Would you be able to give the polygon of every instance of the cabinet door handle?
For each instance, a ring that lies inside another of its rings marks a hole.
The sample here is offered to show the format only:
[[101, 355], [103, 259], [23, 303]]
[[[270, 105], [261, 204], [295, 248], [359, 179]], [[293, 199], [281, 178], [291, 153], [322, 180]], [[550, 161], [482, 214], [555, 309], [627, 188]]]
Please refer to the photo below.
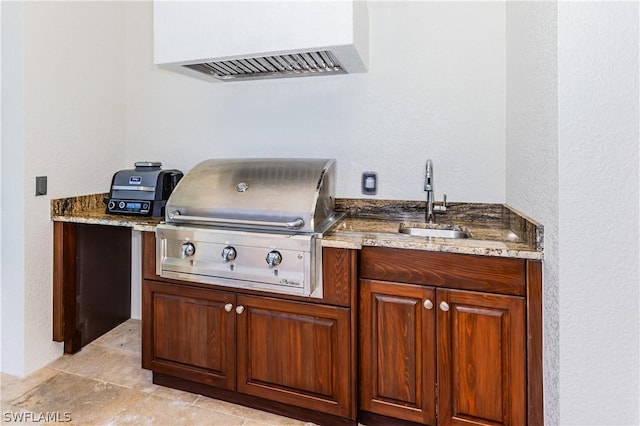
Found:
[[424, 308], [428, 309], [426, 310], [431, 310], [433, 308], [433, 304], [431, 300], [430, 299], [426, 299], [423, 303]]
[[233, 308], [233, 307], [232, 303], [228, 303], [224, 306], [224, 310], [227, 312], [231, 312]]
[[245, 306], [240, 305], [236, 307], [236, 312], [237, 314], [241, 314], [243, 313], [245, 308], [243, 307]]
[[441, 310], [446, 312], [447, 311], [449, 310], [449, 305], [445, 302], [444, 301], [439, 304]]

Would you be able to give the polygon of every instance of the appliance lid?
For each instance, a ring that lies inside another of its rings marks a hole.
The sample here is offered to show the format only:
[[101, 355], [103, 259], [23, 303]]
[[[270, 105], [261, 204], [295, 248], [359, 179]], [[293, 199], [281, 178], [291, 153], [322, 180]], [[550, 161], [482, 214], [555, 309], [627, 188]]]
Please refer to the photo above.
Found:
[[155, 193], [156, 191], [158, 176], [160, 175], [162, 163], [154, 161], [143, 161], [134, 163], [135, 169], [123, 170], [117, 172], [112, 179], [111, 191], [124, 191], [144, 192]]
[[368, 61], [368, 13], [365, 1], [344, 0], [326, 1], [290, 1], [276, 0], [254, 1], [218, 1], [196, 2], [162, 1], [155, 0], [154, 5], [154, 62], [166, 68], [209, 81], [234, 81], [284, 77], [324, 75], [366, 72]]
[[269, 229], [273, 231], [313, 233], [322, 232], [334, 221], [335, 193], [335, 161], [331, 159], [270, 159], [259, 158], [255, 159], [214, 159], [201, 162], [186, 174], [179, 183], [168, 200], [166, 208], [166, 222], [176, 224], [193, 224], [233, 228]]

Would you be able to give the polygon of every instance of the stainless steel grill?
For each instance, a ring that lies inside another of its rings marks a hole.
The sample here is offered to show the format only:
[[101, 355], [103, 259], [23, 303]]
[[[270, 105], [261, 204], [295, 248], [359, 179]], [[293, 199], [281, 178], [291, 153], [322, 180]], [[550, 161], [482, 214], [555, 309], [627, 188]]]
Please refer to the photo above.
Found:
[[157, 226], [158, 274], [166, 277], [234, 287], [251, 288], [314, 297], [322, 297], [321, 256], [320, 240], [323, 233], [335, 225], [339, 219], [334, 212], [335, 172], [335, 161], [323, 159], [227, 159], [205, 161], [193, 168], [180, 182], [167, 202], [165, 222]]
[[222, 80], [273, 78], [317, 75], [340, 74], [346, 73], [342, 67], [329, 51], [315, 51], [293, 54], [268, 56], [234, 60], [219, 61], [185, 65], [189, 68], [209, 75]]

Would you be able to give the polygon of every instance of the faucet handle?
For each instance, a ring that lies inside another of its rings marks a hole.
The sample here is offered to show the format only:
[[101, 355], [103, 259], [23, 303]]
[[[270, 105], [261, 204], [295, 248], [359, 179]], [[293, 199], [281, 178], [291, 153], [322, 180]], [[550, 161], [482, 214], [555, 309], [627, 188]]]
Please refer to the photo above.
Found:
[[434, 205], [433, 208], [434, 212], [437, 212], [442, 213], [446, 212], [446, 202], [447, 198], [446, 194], [443, 194], [443, 201], [441, 205]]

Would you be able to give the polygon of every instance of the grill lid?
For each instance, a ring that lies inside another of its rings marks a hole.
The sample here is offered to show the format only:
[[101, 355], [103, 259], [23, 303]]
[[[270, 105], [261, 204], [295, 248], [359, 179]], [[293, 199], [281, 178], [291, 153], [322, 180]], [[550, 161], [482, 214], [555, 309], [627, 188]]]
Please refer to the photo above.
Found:
[[335, 190], [335, 161], [331, 159], [212, 159], [200, 163], [185, 175], [171, 195], [166, 205], [166, 222], [176, 224], [192, 224], [230, 228], [246, 228], [263, 230], [311, 233], [323, 232], [334, 222]]

